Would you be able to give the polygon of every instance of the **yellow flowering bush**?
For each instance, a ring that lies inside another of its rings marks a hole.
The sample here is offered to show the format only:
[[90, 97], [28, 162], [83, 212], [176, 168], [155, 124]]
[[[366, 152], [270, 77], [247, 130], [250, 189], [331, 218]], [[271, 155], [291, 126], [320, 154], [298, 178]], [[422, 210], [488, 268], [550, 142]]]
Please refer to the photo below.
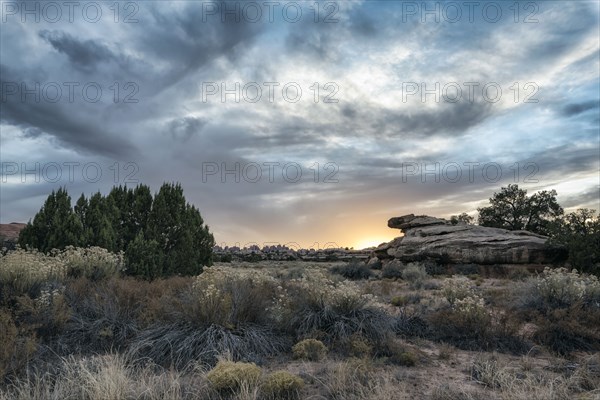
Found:
[[442, 292], [447, 301], [452, 305], [459, 300], [475, 296], [475, 292], [470, 281], [467, 277], [454, 275], [451, 279], [444, 280], [442, 287]]
[[299, 377], [286, 371], [275, 371], [267, 376], [261, 384], [261, 391], [265, 398], [270, 399], [294, 399], [299, 397], [299, 393], [304, 385], [304, 381]]
[[4, 286], [11, 287], [19, 293], [25, 293], [40, 287], [45, 283], [51, 281], [61, 281], [65, 278], [67, 270], [66, 266], [59, 258], [45, 254], [33, 249], [18, 249], [0, 255], [0, 283]]
[[276, 304], [276, 291], [277, 281], [268, 274], [249, 271], [234, 270], [226, 267], [209, 267], [204, 269], [203, 273], [195, 278], [192, 288], [197, 304], [196, 313], [199, 320], [207, 324], [214, 324], [233, 329], [244, 323], [255, 323], [264, 319], [267, 310]]
[[252, 387], [257, 386], [262, 374], [261, 369], [253, 363], [249, 363], [228, 361], [219, 361], [215, 367], [207, 373], [207, 379], [213, 389], [220, 392], [235, 392], [244, 387]]
[[100, 247], [77, 248], [72, 246], [68, 246], [62, 251], [56, 253], [56, 258], [63, 263], [67, 270], [67, 273], [71, 276], [84, 276], [93, 280], [97, 280], [105, 278], [109, 278], [116, 275], [123, 269], [124, 263], [124, 257], [122, 252], [116, 254]]

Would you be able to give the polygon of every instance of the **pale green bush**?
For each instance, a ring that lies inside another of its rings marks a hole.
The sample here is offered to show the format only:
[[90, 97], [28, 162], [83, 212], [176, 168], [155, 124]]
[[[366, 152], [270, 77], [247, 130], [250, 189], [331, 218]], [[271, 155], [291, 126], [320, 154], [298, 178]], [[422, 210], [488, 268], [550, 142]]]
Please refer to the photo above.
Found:
[[533, 283], [529, 288], [532, 301], [551, 308], [562, 307], [568, 307], [577, 303], [581, 302], [591, 306], [600, 307], [600, 283], [597, 277], [592, 275], [579, 274], [576, 270], [569, 271], [565, 268], [561, 268], [553, 269], [546, 267], [540, 277], [534, 278]]
[[4, 286], [10, 287], [20, 293], [24, 293], [33, 290], [37, 290], [45, 283], [52, 281], [61, 281], [65, 278], [67, 270], [66, 266], [62, 260], [56, 257], [42, 253], [34, 249], [18, 249], [0, 255], [0, 284]]
[[414, 263], [410, 263], [402, 272], [402, 278], [410, 283], [410, 285], [413, 289], [417, 289], [422, 287], [424, 281], [429, 277], [424, 266]]
[[268, 399], [294, 399], [299, 398], [299, 393], [304, 385], [304, 381], [299, 377], [286, 371], [275, 371], [267, 376], [261, 384], [261, 393]]
[[467, 277], [454, 275], [451, 279], [444, 280], [442, 287], [442, 292], [448, 302], [452, 305], [458, 300], [461, 300], [475, 295], [475, 291], [473, 290], [472, 285], [470, 281]]
[[80, 247], [67, 246], [63, 251], [56, 253], [56, 257], [66, 268], [68, 275], [77, 277], [83, 276], [93, 280], [105, 279], [115, 276], [122, 271], [124, 264], [122, 252], [117, 254], [110, 252], [104, 248], [98, 247], [78, 248]]
[[220, 392], [235, 392], [244, 387], [250, 387], [257, 386], [261, 377], [262, 373], [261, 369], [253, 363], [249, 363], [226, 361], [218, 361], [216, 366], [206, 375], [207, 379], [213, 389]]

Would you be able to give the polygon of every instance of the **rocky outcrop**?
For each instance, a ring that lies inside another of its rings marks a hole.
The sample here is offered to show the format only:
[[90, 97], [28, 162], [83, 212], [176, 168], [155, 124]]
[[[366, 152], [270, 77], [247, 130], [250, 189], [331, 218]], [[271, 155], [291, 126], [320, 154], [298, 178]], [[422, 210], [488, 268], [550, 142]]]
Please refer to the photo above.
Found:
[[407, 262], [431, 259], [453, 264], [537, 264], [552, 263], [564, 260], [567, 256], [565, 248], [546, 245], [547, 237], [539, 235], [526, 231], [511, 231], [503, 229], [484, 227], [476, 225], [458, 224], [454, 225], [448, 220], [427, 216], [416, 216], [411, 214], [400, 217], [391, 218], [388, 222], [388, 227], [401, 229], [404, 235], [376, 248], [373, 253], [379, 259], [396, 259]]

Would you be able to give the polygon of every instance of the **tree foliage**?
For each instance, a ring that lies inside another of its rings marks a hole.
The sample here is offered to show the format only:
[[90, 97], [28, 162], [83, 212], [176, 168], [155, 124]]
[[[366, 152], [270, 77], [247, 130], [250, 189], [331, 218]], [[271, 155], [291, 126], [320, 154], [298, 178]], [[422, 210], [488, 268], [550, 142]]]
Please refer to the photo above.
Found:
[[551, 227], [551, 237], [550, 242], [556, 244], [564, 245], [569, 251], [569, 262], [571, 266], [581, 271], [600, 275], [600, 219], [595, 210], [587, 209], [579, 209], [575, 212], [570, 213], [556, 220]]
[[450, 221], [453, 225], [462, 224], [469, 224], [467, 225], [473, 224], [474, 219], [475, 218], [471, 216], [464, 212], [459, 215], [452, 215], [450, 219]]
[[478, 224], [484, 226], [502, 228], [512, 230], [527, 230], [536, 233], [546, 235], [550, 234], [550, 223], [563, 214], [563, 209], [558, 203], [556, 197], [557, 194], [555, 190], [538, 192], [530, 196], [527, 196], [527, 191], [519, 188], [517, 184], [511, 184], [503, 188], [490, 199], [490, 206], [486, 207], [478, 208], [479, 215]]
[[114, 187], [106, 197], [98, 192], [87, 198], [82, 194], [72, 208], [68, 192], [62, 188], [50, 194], [41, 209], [20, 234], [19, 243], [46, 252], [54, 248], [63, 249], [67, 246], [99, 246], [114, 252], [124, 251], [126, 257], [128, 274], [150, 278], [177, 274], [188, 275], [201, 273], [203, 265], [212, 265], [212, 250], [214, 239], [196, 207], [187, 203], [180, 185], [164, 183], [154, 198], [148, 186], [140, 185], [133, 189], [121, 186]]

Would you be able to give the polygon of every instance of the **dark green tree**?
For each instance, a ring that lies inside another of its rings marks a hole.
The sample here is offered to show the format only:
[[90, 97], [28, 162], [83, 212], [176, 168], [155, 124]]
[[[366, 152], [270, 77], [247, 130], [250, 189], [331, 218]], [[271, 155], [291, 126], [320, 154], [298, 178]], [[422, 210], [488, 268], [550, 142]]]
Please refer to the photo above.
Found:
[[550, 233], [550, 223], [563, 214], [563, 210], [556, 200], [556, 190], [538, 192], [530, 196], [527, 196], [527, 191], [519, 188], [517, 184], [511, 184], [503, 188], [490, 199], [490, 206], [477, 209], [479, 213], [478, 224], [484, 226], [502, 228], [512, 230], [527, 230], [536, 233], [546, 235]]
[[69, 245], [75, 246], [80, 245], [83, 232], [83, 225], [71, 206], [71, 199], [65, 188], [60, 188], [57, 192], [54, 191], [49, 195], [41, 209], [20, 233], [19, 240], [19, 244], [24, 247], [33, 247], [43, 252], [47, 252], [52, 249], [63, 249]]
[[198, 209], [187, 202], [183, 194], [183, 190], [179, 184], [164, 184], [153, 199], [149, 186], [139, 185], [133, 190], [122, 186], [113, 188], [107, 197], [98, 192], [88, 199], [82, 194], [72, 209], [71, 200], [64, 188], [48, 197], [44, 205], [34, 218], [22, 232], [19, 241], [22, 246], [30, 246], [46, 252], [54, 248], [61, 249], [68, 245], [83, 246], [99, 246], [114, 252], [124, 251], [129, 274], [143, 276], [150, 279], [174, 274], [187, 275], [201, 273], [203, 265], [212, 265], [212, 249], [214, 245], [214, 238], [205, 224]]
[[163, 274], [169, 275], [178, 274], [183, 274], [187, 275], [200, 273], [203, 265], [212, 265], [212, 249], [214, 245], [214, 240], [197, 209], [187, 203], [183, 194], [183, 190], [179, 184], [163, 184], [155, 197], [149, 217], [147, 238], [157, 242], [165, 256], [163, 268]]
[[564, 245], [568, 250], [569, 254], [569, 262], [572, 267], [584, 272], [592, 273], [600, 276], [600, 220], [595, 210], [587, 209], [579, 209], [575, 212], [570, 213], [556, 220], [551, 227], [551, 235], [550, 242], [556, 244]]
[[126, 273], [130, 275], [142, 277], [146, 279], [154, 279], [163, 275], [164, 254], [155, 240], [148, 240], [145, 238], [144, 231], [140, 230], [132, 242], [128, 246], [125, 255], [127, 262], [127, 268]]

